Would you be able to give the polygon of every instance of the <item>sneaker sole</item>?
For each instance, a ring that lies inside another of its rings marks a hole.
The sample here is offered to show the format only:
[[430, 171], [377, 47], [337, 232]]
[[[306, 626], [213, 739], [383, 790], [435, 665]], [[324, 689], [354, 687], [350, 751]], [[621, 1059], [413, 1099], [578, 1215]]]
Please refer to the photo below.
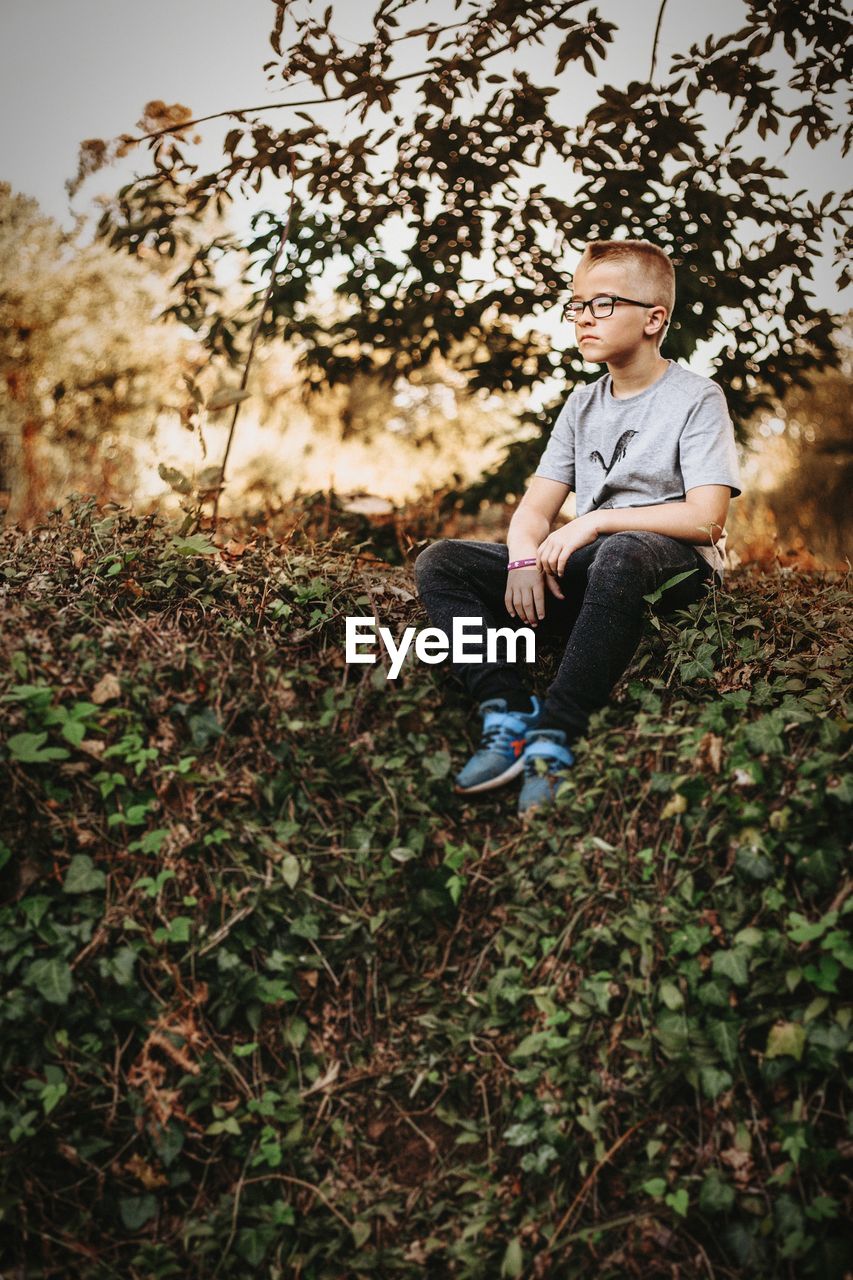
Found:
[[523, 758], [519, 757], [508, 769], [496, 777], [469, 787], [460, 787], [454, 783], [454, 791], [459, 794], [474, 794], [494, 789], [512, 780], [520, 775], [524, 767]]

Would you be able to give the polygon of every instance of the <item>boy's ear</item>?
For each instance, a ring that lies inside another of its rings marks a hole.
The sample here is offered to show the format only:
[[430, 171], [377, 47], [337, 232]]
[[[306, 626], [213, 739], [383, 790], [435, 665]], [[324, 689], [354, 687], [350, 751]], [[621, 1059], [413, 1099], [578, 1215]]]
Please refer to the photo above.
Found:
[[663, 333], [668, 325], [668, 317], [665, 307], [659, 306], [652, 309], [652, 311], [646, 322], [645, 331], [651, 335]]

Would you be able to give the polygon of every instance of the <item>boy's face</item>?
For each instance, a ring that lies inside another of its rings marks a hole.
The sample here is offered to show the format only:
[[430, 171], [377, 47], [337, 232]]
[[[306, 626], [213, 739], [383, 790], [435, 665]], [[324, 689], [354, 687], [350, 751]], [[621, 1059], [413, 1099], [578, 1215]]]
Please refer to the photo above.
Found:
[[[616, 302], [611, 317], [594, 319], [588, 306], [574, 323], [577, 343], [584, 360], [591, 363], [620, 362], [635, 354], [647, 343], [656, 344], [665, 318], [665, 308], [659, 307], [653, 309]], [[585, 301], [603, 293], [643, 301], [651, 301], [649, 286], [643, 284], [641, 274], [633, 271], [623, 263], [606, 261], [590, 264], [582, 259], [573, 277], [572, 297]]]

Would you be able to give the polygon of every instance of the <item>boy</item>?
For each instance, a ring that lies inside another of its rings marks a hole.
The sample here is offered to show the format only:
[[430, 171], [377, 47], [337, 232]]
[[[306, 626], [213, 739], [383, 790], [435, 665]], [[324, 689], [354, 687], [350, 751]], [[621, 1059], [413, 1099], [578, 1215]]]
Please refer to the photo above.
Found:
[[[697, 600], [715, 571], [721, 582], [725, 564], [725, 525], [730, 498], [740, 493], [734, 436], [723, 393], [715, 383], [661, 356], [660, 347], [675, 304], [673, 264], [660, 248], [644, 240], [592, 242], [583, 253], [564, 314], [573, 321], [582, 358], [608, 367], [602, 378], [573, 390], [558, 416], [538, 466], [509, 524], [507, 545], [447, 538], [421, 552], [415, 564], [416, 585], [433, 624], [450, 632], [453, 616], [478, 617], [486, 626], [539, 625], [567, 640], [560, 668], [543, 702], [529, 692], [520, 669], [507, 661], [454, 664], [455, 672], [478, 702], [484, 725], [480, 747], [455, 779], [456, 790], [466, 795], [491, 790], [524, 773], [518, 809], [521, 814], [552, 803], [557, 784], [575, 761], [571, 746], [585, 733], [591, 712], [602, 707], [634, 654], [642, 632], [645, 596], [679, 574], [689, 574], [665, 592], [662, 605], [669, 612]], [[572, 488], [576, 492], [577, 518], [552, 533], [551, 525]]]

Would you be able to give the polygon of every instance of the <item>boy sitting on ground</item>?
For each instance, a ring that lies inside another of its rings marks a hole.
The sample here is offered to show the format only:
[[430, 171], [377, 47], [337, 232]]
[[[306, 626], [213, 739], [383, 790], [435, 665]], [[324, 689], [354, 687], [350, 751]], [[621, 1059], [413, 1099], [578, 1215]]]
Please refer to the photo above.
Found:
[[[608, 366], [605, 375], [572, 391], [558, 416], [538, 466], [510, 522], [506, 544], [444, 538], [422, 551], [415, 564], [416, 585], [432, 623], [450, 633], [454, 617], [476, 618], [489, 628], [525, 623], [566, 639], [561, 663], [543, 701], [530, 693], [519, 665], [505, 660], [453, 663], [455, 673], [478, 703], [483, 720], [481, 744], [455, 780], [456, 790], [468, 795], [493, 789], [524, 773], [518, 813], [551, 803], [558, 783], [574, 762], [573, 745], [585, 734], [591, 713], [603, 706], [640, 643], [646, 596], [682, 574], [663, 594], [662, 610], [680, 609], [699, 598], [715, 572], [720, 583], [726, 566], [725, 527], [730, 498], [740, 493], [734, 434], [723, 393], [718, 384], [661, 356], [660, 347], [675, 305], [675, 274], [668, 255], [648, 241], [596, 241], [587, 246], [574, 276], [572, 297], [564, 312], [574, 324], [583, 359]], [[552, 533], [551, 526], [571, 490], [575, 490], [577, 517]]]

